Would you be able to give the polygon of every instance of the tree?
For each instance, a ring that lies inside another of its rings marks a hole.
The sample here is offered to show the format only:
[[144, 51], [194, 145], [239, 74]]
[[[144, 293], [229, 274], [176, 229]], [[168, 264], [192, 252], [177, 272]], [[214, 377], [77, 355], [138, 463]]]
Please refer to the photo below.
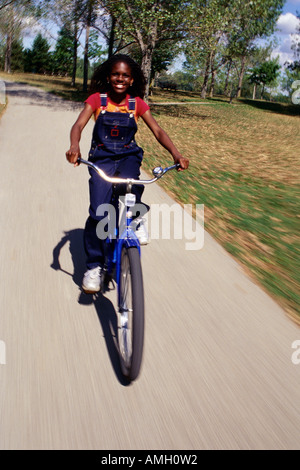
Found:
[[67, 76], [71, 76], [73, 68], [73, 35], [68, 26], [65, 26], [60, 29], [53, 56], [53, 69], [55, 73], [61, 74]]
[[209, 0], [205, 1], [199, 0], [193, 0], [187, 10], [187, 14], [189, 22], [187, 37], [185, 41], [185, 54], [187, 58], [187, 65], [190, 70], [194, 72], [196, 76], [203, 75], [201, 90], [201, 97], [206, 98], [210, 74], [212, 77], [212, 91], [214, 84], [214, 79], [217, 69], [226, 62], [222, 56], [220, 58], [219, 50], [224, 47], [224, 42], [225, 36], [228, 26], [233, 18], [233, 11], [229, 7], [232, 1], [228, 0]]
[[[153, 53], [151, 66], [150, 83], [152, 83], [156, 75], [164, 71], [166, 71], [178, 53], [178, 49], [176, 43], [172, 41], [165, 41], [157, 43]], [[133, 45], [127, 47], [131, 57], [139, 63], [141, 63], [142, 57], [141, 51], [137, 45], [133, 43]]]
[[140, 49], [141, 55], [141, 66], [147, 82], [146, 91], [146, 97], [148, 97], [153, 55], [156, 46], [158, 42], [173, 40], [178, 40], [181, 38], [185, 23], [184, 8], [188, 2], [183, 2], [179, 0], [114, 0], [112, 1], [103, 1], [102, 4], [113, 20], [116, 22], [114, 26], [114, 34], [116, 38], [120, 38], [128, 44], [136, 43]]
[[[115, 54], [119, 52], [129, 44], [124, 44], [123, 38], [122, 31], [118, 31], [118, 37], [116, 37], [116, 33], [118, 22], [117, 9], [112, 7], [110, 1], [100, 0], [100, 3], [103, 9], [103, 10], [99, 16], [100, 24], [94, 24], [93, 27], [103, 36], [106, 41], [108, 49], [107, 51], [108, 55], [108, 58]], [[132, 43], [132, 41], [129, 42]]]
[[282, 11], [285, 0], [253, 0], [250, 2], [245, 2], [241, 0], [235, 0], [238, 14], [233, 24], [228, 36], [229, 42], [229, 48], [232, 57], [240, 58], [240, 67], [239, 78], [236, 96], [239, 97], [241, 96], [242, 85], [248, 59], [253, 53], [255, 40], [262, 37], [269, 37], [274, 31], [277, 20]]
[[216, 74], [223, 66], [227, 65], [227, 77], [225, 85], [225, 92], [229, 87], [229, 78], [234, 68], [239, 67], [238, 75], [237, 96], [240, 96], [243, 79], [249, 57], [254, 53], [254, 42], [257, 38], [271, 34], [274, 30], [276, 22], [284, 4], [284, 0], [253, 0], [249, 3], [242, 0], [193, 0], [187, 10], [189, 21], [189, 30], [185, 43], [185, 52], [190, 70], [194, 70], [196, 76], [202, 75], [202, 83], [201, 94], [204, 99], [207, 93], [209, 79], [211, 75], [211, 95], [213, 90]]
[[99, 36], [98, 32], [94, 29], [92, 29], [90, 33], [89, 40], [88, 58], [92, 69], [94, 69], [104, 60], [106, 55], [107, 55], [107, 50], [103, 50], [101, 44], [99, 44]]
[[84, 27], [83, 23], [86, 7], [87, 0], [42, 0], [42, 9], [44, 18], [47, 18], [56, 23], [61, 28], [65, 27], [71, 34], [73, 45], [73, 59], [72, 72], [71, 85], [75, 87], [76, 78], [77, 60], [79, 40]]
[[34, 14], [35, 10], [35, 6], [32, 0], [11, 0], [13, 1], [5, 0], [0, 8], [0, 34], [3, 38], [5, 43], [4, 71], [11, 73], [11, 59], [13, 42], [20, 40], [22, 28], [24, 28], [24, 24], [23, 19], [27, 16]]
[[91, 31], [91, 27], [94, 25], [97, 18], [97, 11], [96, 13], [97, 1], [95, 0], [86, 0], [86, 10], [83, 16], [84, 20], [85, 28], [86, 32], [84, 52], [84, 66], [83, 87], [83, 91], [86, 92], [87, 90], [88, 77], [89, 55], [89, 40]]
[[52, 65], [51, 66], [52, 60], [51, 53], [49, 52], [50, 46], [47, 40], [42, 37], [41, 33], [39, 33], [34, 40], [31, 50], [26, 49], [25, 64], [25, 71], [35, 73], [45, 73], [51, 69]]
[[22, 40], [13, 40], [12, 44], [11, 57], [11, 70], [12, 72], [19, 71], [24, 71], [24, 51], [23, 47]]
[[6, 0], [8, 1], [4, 1], [2, 5], [0, 5], [0, 10], [4, 9], [5, 8], [14, 2], [14, 0]]
[[273, 84], [277, 79], [279, 74], [280, 66], [277, 59], [273, 59], [265, 62], [259, 66], [253, 69], [252, 73], [249, 78], [250, 82], [254, 84], [253, 99], [255, 99], [256, 89], [257, 85], [263, 84], [262, 88], [261, 97], [263, 97], [264, 90], [265, 86]]

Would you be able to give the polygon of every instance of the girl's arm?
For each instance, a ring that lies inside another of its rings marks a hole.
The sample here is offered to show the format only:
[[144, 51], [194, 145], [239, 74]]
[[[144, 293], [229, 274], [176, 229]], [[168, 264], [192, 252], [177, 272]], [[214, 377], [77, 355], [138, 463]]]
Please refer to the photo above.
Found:
[[74, 166], [78, 166], [77, 160], [81, 155], [79, 143], [81, 138], [82, 131], [93, 114], [93, 110], [91, 106], [86, 102], [84, 108], [79, 115], [78, 118], [74, 124], [71, 129], [70, 138], [70, 149], [66, 153], [66, 157], [69, 162], [74, 164]]
[[189, 164], [189, 160], [181, 155], [167, 134], [158, 124], [148, 109], [141, 117], [147, 125], [154, 135], [159, 143], [171, 154], [173, 158], [175, 163], [180, 163], [180, 170], [188, 169]]

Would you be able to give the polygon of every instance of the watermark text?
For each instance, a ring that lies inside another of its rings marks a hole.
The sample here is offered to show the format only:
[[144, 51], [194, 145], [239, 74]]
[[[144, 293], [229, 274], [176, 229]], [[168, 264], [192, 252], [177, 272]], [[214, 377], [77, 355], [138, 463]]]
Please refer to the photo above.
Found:
[[296, 350], [292, 353], [291, 359], [293, 364], [295, 365], [299, 365], [300, 363], [300, 340], [296, 340], [292, 343], [291, 347]]
[[6, 345], [4, 341], [0, 340], [0, 365], [5, 365], [6, 363]]
[[292, 103], [296, 105], [299, 105], [300, 103], [300, 80], [297, 80], [293, 82], [292, 85], [291, 84], [293, 90], [295, 90], [292, 94]]
[[[129, 208], [133, 219], [129, 227], [135, 232], [139, 226], [141, 220], [145, 227], [151, 240], [163, 239], [166, 240], [185, 240], [185, 249], [191, 251], [200, 250], [204, 245], [204, 204], [186, 204], [182, 207], [181, 205], [175, 203], [170, 205], [166, 204], [152, 204], [149, 213], [143, 204], [137, 204]], [[116, 238], [117, 218], [119, 223], [119, 233], [122, 234], [126, 227], [126, 209], [123, 203], [123, 205], [118, 218], [117, 212], [114, 206], [110, 204], [101, 204], [97, 209], [96, 215], [101, 218], [97, 225], [96, 231], [98, 238], [103, 240], [109, 237]]]

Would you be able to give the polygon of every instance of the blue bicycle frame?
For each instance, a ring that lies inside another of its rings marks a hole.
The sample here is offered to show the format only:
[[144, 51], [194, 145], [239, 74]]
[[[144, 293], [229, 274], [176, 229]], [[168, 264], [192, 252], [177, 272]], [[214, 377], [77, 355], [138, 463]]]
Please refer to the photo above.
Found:
[[[131, 192], [131, 188], [133, 184], [138, 184], [143, 185], [152, 183], [156, 181], [164, 175], [168, 171], [179, 167], [179, 164], [175, 164], [164, 169], [161, 167], [155, 167], [152, 171], [154, 178], [147, 180], [137, 180], [130, 178], [108, 177], [105, 172], [89, 161], [79, 158], [77, 163], [82, 163], [90, 167], [99, 174], [100, 177], [113, 184], [127, 184], [125, 199], [124, 209], [126, 212], [126, 224], [121, 234], [119, 233], [120, 227], [120, 222], [116, 230], [114, 240], [112, 236], [107, 238], [107, 272], [110, 276], [115, 267], [116, 270], [116, 281], [118, 288], [118, 302], [120, 306], [120, 289], [119, 291], [120, 279], [121, 255], [123, 247], [129, 248], [135, 246], [138, 250], [140, 256], [141, 254], [140, 243], [132, 227], [132, 213], [130, 209], [135, 203], [135, 199], [130, 201], [130, 196], [136, 198]], [[116, 210], [119, 212], [118, 200]]]
[[[77, 162], [86, 164], [98, 173], [100, 177], [112, 184], [126, 184], [126, 192], [124, 201], [114, 192], [112, 201], [116, 210], [115, 217], [116, 225], [106, 239], [106, 263], [101, 272], [101, 291], [104, 292], [113, 276], [117, 284], [117, 294], [118, 310], [117, 314], [118, 328], [118, 348], [122, 373], [130, 380], [136, 380], [140, 370], [143, 350], [144, 334], [144, 292], [142, 271], [140, 259], [141, 253], [140, 244], [133, 227], [133, 213], [132, 209], [135, 205], [135, 196], [131, 192], [132, 184], [148, 184], [156, 181], [168, 171], [179, 166], [173, 165], [164, 169], [160, 167], [155, 168], [153, 172], [154, 178], [150, 180], [138, 180], [109, 177], [93, 163], [80, 158]], [[113, 213], [108, 211], [109, 221], [113, 222]], [[108, 228], [111, 230], [111, 223]]]

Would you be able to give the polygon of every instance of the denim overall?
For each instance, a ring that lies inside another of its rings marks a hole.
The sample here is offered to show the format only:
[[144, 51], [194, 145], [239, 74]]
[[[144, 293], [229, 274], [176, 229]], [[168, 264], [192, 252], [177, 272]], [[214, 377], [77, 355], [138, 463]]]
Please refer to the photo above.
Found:
[[[91, 147], [89, 154], [89, 160], [96, 164], [100, 168], [109, 176], [117, 176], [123, 178], [131, 178], [138, 179], [140, 174], [140, 168], [143, 156], [143, 150], [136, 143], [134, 138], [137, 130], [136, 122], [134, 117], [135, 105], [135, 98], [129, 97], [129, 113], [113, 112], [107, 112], [107, 94], [100, 94], [101, 104], [102, 109], [96, 121], [93, 132]], [[96, 214], [98, 206], [102, 204], [110, 204], [112, 197], [112, 184], [101, 179], [94, 170], [90, 169], [90, 178], [89, 182], [90, 200], [89, 216], [86, 223], [84, 233], [84, 245], [87, 257], [87, 268], [92, 269], [98, 266], [103, 266], [104, 260], [104, 241], [99, 239], [96, 234], [96, 227], [98, 223], [104, 216], [100, 216]], [[133, 185], [132, 191], [136, 196], [136, 202], [140, 203], [144, 187], [139, 185]], [[118, 193], [121, 194], [125, 192], [125, 185], [118, 185]]]

